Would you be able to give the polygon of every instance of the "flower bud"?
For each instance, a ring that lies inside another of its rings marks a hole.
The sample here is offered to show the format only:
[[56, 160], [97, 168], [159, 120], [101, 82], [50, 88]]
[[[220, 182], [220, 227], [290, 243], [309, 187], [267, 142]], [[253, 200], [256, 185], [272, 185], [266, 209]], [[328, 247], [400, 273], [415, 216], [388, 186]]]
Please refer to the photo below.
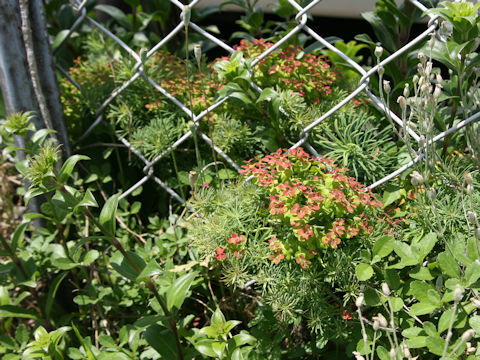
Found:
[[471, 196], [473, 193], [473, 191], [474, 189], [472, 184], [468, 184], [466, 188], [466, 191], [467, 195]]
[[383, 82], [383, 86], [384, 90], [387, 94], [389, 94], [391, 90], [390, 83], [388, 80], [384, 80]]
[[463, 296], [463, 292], [461, 287], [458, 283], [455, 288], [453, 297], [455, 302], [458, 303], [462, 300]]
[[424, 67], [422, 63], [418, 63], [417, 65], [417, 69], [418, 73], [422, 76], [424, 75]]
[[410, 93], [409, 86], [408, 82], [407, 84], [406, 82], [404, 89], [403, 94], [405, 98], [408, 98]]
[[466, 342], [470, 340], [475, 334], [475, 330], [471, 329], [469, 329], [464, 332], [461, 337], [462, 341], [462, 342]]
[[410, 175], [411, 177], [411, 181], [412, 185], [417, 186], [423, 184], [424, 182], [423, 176], [417, 171], [413, 171]]
[[364, 294], [362, 293], [360, 293], [356, 300], [355, 305], [356, 305], [358, 309], [359, 308], [363, 305], [364, 298]]
[[202, 54], [201, 45], [199, 44], [195, 44], [194, 47], [194, 55], [197, 62], [197, 64], [200, 71], [201, 66], [201, 62]]
[[182, 17], [184, 24], [185, 27], [189, 27], [188, 26], [190, 22], [191, 14], [191, 9], [188, 5], [184, 5], [182, 13]]
[[480, 308], [480, 300], [477, 299], [473, 297], [471, 298], [470, 299], [470, 300], [472, 303], [476, 308]]
[[380, 313], [378, 313], [376, 318], [377, 318], [378, 321], [381, 327], [385, 327], [384, 328], [388, 326], [388, 323], [385, 317]]
[[472, 223], [476, 223], [477, 219], [477, 215], [476, 213], [472, 211], [468, 211], [467, 214], [467, 216], [470, 222]]
[[411, 357], [411, 354], [408, 348], [405, 343], [402, 343], [401, 346], [402, 351], [405, 357], [408, 359]]
[[382, 291], [385, 296], [389, 296], [391, 294], [391, 290], [389, 288], [388, 284], [385, 282], [383, 282], [381, 286], [382, 287]]
[[419, 79], [418, 75], [414, 75], [412, 81], [414, 84], [417, 84], [419, 80]]
[[429, 195], [430, 201], [434, 202], [436, 198], [437, 194], [435, 189], [434, 188], [430, 188], [429, 193]]
[[436, 77], [437, 84], [441, 84], [443, 81], [443, 79], [440, 73], [438, 73], [437, 72]]
[[381, 76], [383, 76], [384, 72], [384, 68], [383, 66], [379, 66], [377, 72], [378, 70], [378, 74]]
[[192, 170], [189, 173], [189, 182], [192, 190], [195, 191], [196, 174], [196, 171]]
[[464, 177], [466, 184], [473, 184], [473, 178], [471, 173], [468, 172], [464, 174]]
[[375, 49], [374, 53], [377, 58], [380, 58], [383, 52], [383, 48], [381, 46], [377, 46]]
[[426, 63], [425, 72], [426, 75], [428, 79], [429, 78], [432, 70], [433, 68], [433, 63], [430, 61], [429, 61]]
[[372, 326], [374, 331], [378, 331], [378, 330], [380, 326], [380, 324], [378, 320], [379, 319], [375, 319]]
[[418, 55], [418, 59], [419, 59], [421, 63], [425, 63], [426, 61], [426, 57], [424, 53], [423, 52], [419, 52]]
[[397, 103], [401, 106], [399, 107], [403, 110], [405, 110], [407, 106], [407, 104], [406, 100], [404, 96], [399, 96], [397, 100]]
[[434, 47], [435, 43], [435, 34], [431, 34], [431, 37], [429, 41], [429, 47], [432, 48]]
[[418, 143], [420, 148], [423, 148], [426, 144], [426, 139], [424, 135], [421, 135], [419, 138]]
[[396, 352], [395, 348], [391, 348], [390, 352], [389, 353], [390, 357], [393, 359], [397, 358], [396, 357]]
[[365, 359], [359, 352], [355, 351], [353, 351], [353, 355], [355, 356], [355, 360], [365, 360]]
[[466, 353], [469, 355], [474, 354], [476, 351], [476, 347], [473, 347], [471, 343], [469, 342], [467, 342], [466, 345]]
[[[407, 124], [407, 126], [413, 130], [416, 130], [417, 129], [417, 125], [413, 122], [412, 121], [408, 121]], [[412, 106], [412, 101], [411, 104]]]
[[441, 86], [437, 85], [435, 88], [434, 92], [433, 93], [433, 97], [434, 99], [438, 99], [441, 93]]

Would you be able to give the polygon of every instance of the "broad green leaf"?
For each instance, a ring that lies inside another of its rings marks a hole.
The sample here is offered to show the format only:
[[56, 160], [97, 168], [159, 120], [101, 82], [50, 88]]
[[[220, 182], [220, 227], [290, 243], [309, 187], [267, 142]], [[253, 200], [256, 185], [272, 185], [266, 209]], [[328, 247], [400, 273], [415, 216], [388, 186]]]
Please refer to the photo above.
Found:
[[390, 300], [392, 304], [393, 311], [396, 312], [397, 312], [403, 309], [404, 301], [399, 297], [390, 297]]
[[380, 360], [391, 360], [391, 358], [389, 352], [386, 348], [382, 346], [378, 346], [376, 349], [376, 351], [377, 355]]
[[217, 341], [212, 344], [212, 349], [218, 357], [219, 358], [221, 359], [223, 356], [223, 354], [227, 345], [227, 343], [222, 341]]
[[173, 283], [167, 291], [166, 295], [167, 305], [168, 310], [170, 310], [174, 307], [180, 309], [184, 301], [188, 294], [191, 285], [197, 274], [193, 272], [184, 275], [174, 281]]
[[406, 338], [414, 338], [418, 336], [424, 330], [421, 328], [416, 326], [412, 326], [412, 327], [406, 329], [401, 332], [402, 336]]
[[195, 349], [203, 355], [210, 357], [217, 358], [217, 356], [214, 350], [213, 349], [213, 345], [216, 341], [217, 340], [209, 339], [203, 339], [194, 343]]
[[427, 347], [431, 353], [436, 354], [434, 355], [442, 356], [444, 347], [445, 345], [445, 340], [438, 336], [431, 336], [427, 337], [426, 342]]
[[460, 268], [457, 262], [450, 253], [451, 252], [443, 252], [438, 255], [437, 260], [440, 266], [441, 270], [449, 276], [453, 278], [459, 278], [460, 276]]
[[217, 308], [212, 316], [211, 321], [211, 325], [214, 327], [220, 328], [223, 327], [226, 321], [226, 320], [223, 314], [219, 308]]
[[419, 265], [413, 270], [409, 272], [409, 276], [414, 279], [419, 280], [433, 280], [434, 278], [428, 268]]
[[89, 250], [85, 255], [82, 262], [84, 266], [87, 266], [91, 264], [98, 258], [99, 258], [100, 254], [98, 251], [93, 249], [94, 250]]
[[427, 335], [432, 336], [436, 336], [437, 334], [437, 330], [435, 326], [432, 322], [428, 321], [423, 323], [423, 328]]
[[472, 262], [469, 266], [468, 265], [465, 271], [465, 280], [467, 281], [467, 285], [471, 285], [477, 281], [480, 277], [480, 264], [477, 259], [476, 261]]
[[441, 305], [441, 298], [437, 291], [433, 289], [429, 289], [427, 292], [427, 296], [431, 304], [436, 305]]
[[70, 270], [80, 265], [76, 263], [69, 259], [70, 258], [64, 257], [59, 258], [57, 257], [52, 257], [52, 259], [51, 261], [53, 266], [57, 267], [58, 269], [65, 270]]
[[373, 268], [368, 264], [360, 263], [362, 264], [358, 264], [355, 270], [355, 272], [357, 277], [360, 281], [364, 281], [370, 279], [373, 275]]
[[118, 205], [118, 199], [119, 195], [115, 194], [108, 199], [104, 205], [101, 212], [99, 219], [101, 225], [105, 228], [108, 233], [103, 235], [108, 235], [115, 236], [116, 224], [116, 218], [115, 218]]
[[381, 237], [376, 241], [372, 251], [373, 251], [373, 255], [372, 264], [387, 256], [393, 251], [394, 247], [395, 240], [394, 240], [393, 236], [387, 235]]
[[403, 268], [406, 266], [416, 265], [420, 262], [418, 258], [413, 252], [411, 248], [408, 244], [399, 241], [395, 241], [394, 248], [395, 253], [401, 258], [401, 262], [397, 264], [390, 266], [392, 268], [399, 268], [397, 269]]
[[480, 334], [480, 316], [478, 315], [474, 315], [476, 316], [472, 316], [469, 320], [469, 324], [472, 329], [475, 330], [476, 334]]
[[233, 352], [231, 358], [231, 360], [242, 360], [247, 359], [243, 356], [243, 352], [241, 348], [236, 348]]
[[420, 262], [429, 254], [435, 245], [438, 239], [435, 233], [431, 232], [422, 238], [413, 242], [412, 241], [411, 248], [412, 250]]
[[23, 308], [11, 305], [4, 305], [0, 306], [0, 318], [17, 318], [36, 319], [36, 320], [40, 319], [40, 318], [37, 312], [33, 310]]
[[389, 189], [391, 191], [386, 191], [384, 192], [382, 200], [383, 208], [385, 208], [400, 198], [402, 193], [402, 188], [397, 187], [393, 187], [395, 188]]
[[442, 315], [441, 315], [437, 325], [439, 334], [443, 333], [444, 331], [448, 329], [451, 319], [453, 311], [453, 309], [449, 309], [445, 311], [444, 311]]
[[429, 283], [424, 282], [420, 281], [413, 281], [410, 285], [410, 289], [409, 294], [413, 294], [418, 301], [421, 302], [430, 302], [429, 296], [428, 295], [428, 291], [431, 290], [435, 291], [435, 288]]
[[66, 183], [68, 180], [77, 162], [81, 160], [90, 160], [90, 158], [84, 155], [80, 155], [76, 155], [70, 156], [64, 163], [59, 173], [58, 177], [58, 181], [62, 184]]
[[242, 331], [241, 332], [233, 337], [234, 342], [237, 347], [244, 346], [242, 345], [248, 344], [252, 345], [257, 341], [256, 338], [251, 335], [248, 332]]
[[50, 287], [45, 307], [45, 312], [48, 318], [49, 317], [50, 317], [51, 312], [56, 294], [61, 283], [69, 273], [67, 272], [61, 272], [55, 277], [53, 281], [50, 285]]
[[411, 306], [410, 309], [409, 314], [413, 316], [413, 315], [418, 316], [428, 314], [434, 311], [437, 307], [437, 306], [430, 303], [429, 303], [419, 302], [421, 303], [416, 303]]
[[411, 349], [421, 348], [426, 347], [426, 344], [427, 336], [418, 336], [416, 337], [407, 339], [405, 342], [407, 346]]

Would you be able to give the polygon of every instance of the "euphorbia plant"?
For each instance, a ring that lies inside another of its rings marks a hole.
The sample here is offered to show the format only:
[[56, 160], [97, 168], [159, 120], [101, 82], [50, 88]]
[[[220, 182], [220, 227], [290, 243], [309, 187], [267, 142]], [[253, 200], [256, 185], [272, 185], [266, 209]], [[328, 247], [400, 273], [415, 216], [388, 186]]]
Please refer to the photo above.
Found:
[[270, 248], [274, 253], [270, 258], [276, 263], [285, 258], [289, 259], [293, 257], [304, 268], [308, 266], [319, 251], [328, 248], [336, 248], [341, 242], [355, 237], [362, 232], [369, 232], [373, 229], [368, 224], [368, 214], [381, 204], [378, 200], [353, 178], [347, 175], [348, 169], [336, 167], [334, 161], [324, 158], [314, 158], [301, 148], [286, 150], [281, 149], [254, 162], [250, 159], [240, 172], [247, 176], [253, 176], [253, 181], [265, 190], [269, 197], [269, 218], [275, 234], [270, 240]]

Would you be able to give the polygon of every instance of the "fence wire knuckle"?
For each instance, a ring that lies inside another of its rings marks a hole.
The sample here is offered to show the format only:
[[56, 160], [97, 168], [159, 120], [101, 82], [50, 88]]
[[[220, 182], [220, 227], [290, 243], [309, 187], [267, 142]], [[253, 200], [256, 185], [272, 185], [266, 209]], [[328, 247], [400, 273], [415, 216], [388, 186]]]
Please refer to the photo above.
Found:
[[[83, 141], [104, 119], [104, 112], [108, 105], [141, 76], [150, 86], [185, 113], [193, 122], [194, 126], [177, 139], [150, 161], [132, 144], [123, 136], [116, 134], [117, 140], [144, 164], [142, 170], [145, 175], [121, 194], [119, 198], [125, 198], [145, 183], [152, 180], [162, 188], [174, 199], [182, 204], [186, 204], [186, 199], [184, 199], [155, 174], [155, 165], [194, 135], [193, 131], [217, 154], [236, 170], [240, 170], [240, 166], [232, 159], [205, 134], [198, 127], [200, 120], [228, 100], [230, 96], [215, 99], [214, 103], [207, 106], [197, 114], [186, 104], [179, 100], [146, 74], [141, 57], [118, 37], [88, 15], [86, 7], [88, 0], [69, 0], [73, 7], [76, 18], [65, 36], [53, 51], [55, 55], [66, 43], [80, 24], [86, 21], [120, 46], [135, 62], [130, 79], [114, 89], [95, 111], [95, 120], [76, 141], [76, 145]], [[378, 69], [390, 63], [425, 39], [439, 28], [439, 17], [433, 14], [418, 0], [408, 0], [428, 17], [427, 29], [398, 50], [391, 54], [367, 71], [359, 64], [329, 42], [308, 26], [308, 12], [323, 0], [314, 0], [304, 7], [300, 6], [295, 0], [286, 0], [297, 12], [295, 16], [296, 26], [274, 44], [252, 60], [250, 74], [253, 68], [287, 42], [298, 33], [303, 31], [325, 47], [339, 56], [346, 62], [361, 76], [356, 88], [339, 102], [318, 118], [300, 130], [298, 136], [298, 141], [289, 148], [293, 149], [303, 146], [313, 155], [317, 157], [321, 155], [308, 141], [309, 133], [322, 122], [326, 120], [363, 92], [372, 100], [375, 105], [401, 127], [405, 128], [409, 135], [417, 142], [421, 137], [406, 124], [374, 94], [368, 89], [371, 76], [376, 76]], [[193, 0], [187, 6], [176, 0], [168, 0], [180, 10], [180, 22], [153, 47], [146, 51], [144, 61], [152, 56], [182, 30], [193, 30], [206, 39], [212, 42], [230, 54], [235, 52], [234, 48], [188, 19], [186, 24], [183, 15], [198, 4], [200, 0]], [[391, 180], [424, 159], [424, 150], [419, 148], [419, 155], [406, 164], [379, 180], [368, 186], [367, 189], [373, 189]], [[471, 123], [480, 119], [480, 112], [477, 113], [438, 134], [428, 141], [426, 146], [434, 143], [457, 131]], [[58, 71], [84, 95], [84, 91], [78, 82], [63, 68], [57, 65]], [[263, 88], [251, 81], [251, 87], [260, 94]], [[288, 116], [282, 106], [279, 111]]]

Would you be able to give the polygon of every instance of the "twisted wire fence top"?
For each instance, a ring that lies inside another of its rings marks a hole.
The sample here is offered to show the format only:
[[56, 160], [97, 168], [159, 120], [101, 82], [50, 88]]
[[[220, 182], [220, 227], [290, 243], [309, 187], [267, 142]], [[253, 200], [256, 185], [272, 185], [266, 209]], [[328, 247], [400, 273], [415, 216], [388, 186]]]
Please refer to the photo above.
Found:
[[[121, 194], [120, 198], [126, 197], [147, 181], [152, 180], [158, 184], [174, 198], [183, 204], [185, 200], [155, 174], [154, 165], [196, 133], [199, 137], [233, 168], [237, 170], [241, 167], [198, 128], [199, 120], [229, 99], [229, 95], [206, 107], [200, 113], [193, 113], [188, 104], [184, 104], [151, 78], [144, 71], [144, 62], [171, 40], [178, 33], [187, 27], [193, 30], [231, 54], [235, 52], [233, 48], [215, 36], [202, 28], [184, 16], [180, 16], [177, 25], [153, 47], [144, 53], [143, 58], [133, 50], [118, 37], [102, 25], [88, 16], [86, 8], [87, 0], [70, 0], [76, 12], [76, 19], [65, 37], [55, 49], [54, 54], [65, 44], [74, 32], [83, 22], [87, 22], [107, 36], [120, 46], [135, 62], [133, 69], [133, 75], [110, 94], [95, 111], [95, 120], [77, 140], [77, 144], [83, 141], [104, 119], [103, 112], [111, 102], [140, 77], [147, 81], [151, 86], [185, 113], [193, 122], [194, 126], [152, 160], [148, 160], [140, 151], [122, 136], [116, 134], [117, 140], [124, 145], [144, 164], [143, 169], [144, 176], [128, 189]], [[295, 0], [286, 0], [297, 12], [295, 17], [296, 25], [282, 38], [253, 59], [250, 66], [254, 67], [298, 33], [305, 32], [325, 47], [339, 56], [349, 64], [362, 76], [355, 90], [346, 96], [329, 110], [301, 130], [298, 135], [298, 140], [291, 148], [303, 146], [315, 156], [319, 156], [318, 152], [308, 141], [309, 132], [342, 108], [359, 94], [363, 92], [372, 100], [374, 104], [399, 125], [406, 129], [411, 138], [418, 142], [422, 134], [418, 134], [406, 124], [376, 96], [368, 88], [371, 76], [375, 76], [380, 67], [384, 67], [425, 39], [438, 29], [438, 16], [429, 15], [427, 27], [423, 32], [398, 50], [367, 71], [357, 63], [308, 26], [308, 11], [319, 4], [322, 0], [315, 0], [303, 8]], [[394, 171], [390, 174], [368, 186], [372, 189], [392, 179], [423, 159], [423, 155], [421, 153], [405, 165]], [[438, 134], [431, 139], [430, 143], [436, 142], [480, 118], [480, 111], [445, 131]], [[168, 0], [174, 5], [178, 7], [182, 13], [191, 11], [200, 1], [194, 0], [186, 6], [177, 0]], [[70, 76], [66, 70], [57, 65], [58, 70], [77, 88], [82, 92], [81, 86]], [[423, 12], [428, 9], [419, 1], [409, 0], [413, 5]], [[263, 90], [252, 82], [253, 88], [259, 92]]]

